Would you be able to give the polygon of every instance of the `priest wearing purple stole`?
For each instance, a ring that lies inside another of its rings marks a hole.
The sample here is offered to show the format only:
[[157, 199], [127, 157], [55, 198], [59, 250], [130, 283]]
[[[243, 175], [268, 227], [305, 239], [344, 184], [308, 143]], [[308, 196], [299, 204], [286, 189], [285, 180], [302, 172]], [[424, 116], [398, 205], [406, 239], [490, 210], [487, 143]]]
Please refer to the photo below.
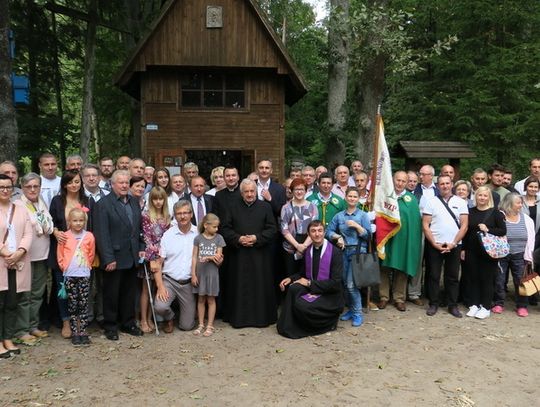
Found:
[[280, 285], [281, 291], [288, 290], [277, 324], [279, 334], [294, 339], [315, 335], [319, 335], [335, 329], [344, 305], [341, 278], [343, 270], [341, 251], [324, 238], [324, 227], [320, 221], [316, 220], [309, 223], [308, 232], [313, 244], [305, 250], [303, 271], [281, 281]]

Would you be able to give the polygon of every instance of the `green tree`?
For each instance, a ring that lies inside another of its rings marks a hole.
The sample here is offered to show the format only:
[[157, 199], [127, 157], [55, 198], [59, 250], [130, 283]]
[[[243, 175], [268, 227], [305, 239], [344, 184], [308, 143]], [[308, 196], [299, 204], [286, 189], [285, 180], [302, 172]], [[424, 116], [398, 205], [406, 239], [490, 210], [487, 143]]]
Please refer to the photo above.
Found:
[[11, 74], [12, 70], [11, 65], [11, 58], [9, 54], [9, 37], [8, 35], [10, 26], [9, 15], [10, 17], [9, 2], [6, 0], [0, 0], [0, 141], [3, 147], [0, 156], [0, 162], [7, 159], [15, 161], [17, 156], [17, 150], [18, 132], [12, 98]]
[[486, 166], [496, 161], [514, 168], [519, 173], [524, 173], [532, 151], [539, 151], [540, 139], [537, 135], [540, 121], [540, 90], [538, 75], [540, 71], [540, 2], [532, 0], [476, 1], [431, 1], [419, 2], [412, 21], [416, 48], [425, 48], [429, 42], [441, 41], [449, 35], [456, 35], [458, 40], [449, 51], [434, 54], [422, 64], [423, 70], [412, 77], [393, 76], [388, 80], [387, 130], [394, 140], [404, 139], [423, 140], [452, 140], [468, 142], [480, 157], [465, 167], [465, 172], [477, 165]]

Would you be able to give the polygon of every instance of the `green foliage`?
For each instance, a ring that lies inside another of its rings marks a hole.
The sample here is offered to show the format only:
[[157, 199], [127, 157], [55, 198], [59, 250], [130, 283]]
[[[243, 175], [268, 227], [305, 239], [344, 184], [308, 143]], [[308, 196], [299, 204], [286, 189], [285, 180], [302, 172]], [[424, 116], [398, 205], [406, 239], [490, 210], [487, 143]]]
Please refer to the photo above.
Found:
[[325, 150], [326, 124], [327, 74], [326, 32], [324, 28], [317, 24], [312, 7], [307, 3], [301, 0], [261, 1], [261, 7], [267, 12], [269, 20], [280, 37], [283, 33], [283, 20], [286, 19], [286, 33], [285, 44], [288, 51], [303, 75], [309, 91], [302, 99], [286, 111], [286, 141], [285, 145], [287, 162], [296, 157], [302, 157], [306, 163], [313, 164], [320, 163]]
[[387, 130], [392, 142], [403, 139], [418, 140], [453, 140], [468, 142], [478, 155], [478, 159], [464, 162], [462, 173], [466, 173], [476, 166], [487, 166], [496, 161], [509, 166], [520, 176], [526, 173], [528, 158], [540, 149], [540, 139], [537, 134], [540, 117], [540, 91], [537, 86], [540, 69], [540, 3], [531, 0], [523, 1], [507, 0], [498, 2], [484, 1], [433, 1], [422, 2], [414, 12], [414, 34], [416, 49], [421, 49], [450, 36], [457, 36], [458, 40], [449, 51], [434, 53], [422, 65], [423, 70], [411, 77], [392, 75], [388, 78], [387, 119]]
[[[351, 41], [347, 121], [342, 137], [347, 149], [347, 159], [354, 159], [362, 84], [374, 78], [364, 77], [365, 68], [375, 56], [384, 55], [386, 62], [383, 110], [388, 141], [391, 148], [400, 140], [454, 140], [468, 142], [478, 155], [476, 160], [463, 160], [462, 173], [498, 161], [513, 168], [518, 177], [525, 175], [528, 159], [540, 151], [540, 79], [540, 3], [536, 0], [476, 0], [411, 0], [375, 1], [353, 0], [350, 11], [351, 32], [342, 34]], [[57, 154], [78, 151], [81, 115], [85, 22], [57, 14], [56, 36], [52, 30], [52, 14], [44, 8], [45, 0], [23, 0], [10, 3], [12, 23], [17, 47], [14, 69], [17, 73], [29, 75], [31, 80], [31, 106], [18, 108], [19, 155], [34, 158], [39, 152], [49, 150]], [[279, 36], [283, 35], [284, 21], [286, 47], [304, 75], [310, 93], [286, 111], [286, 158], [301, 156], [310, 164], [321, 164], [328, 142], [328, 131], [326, 118], [328, 61], [334, 57], [328, 53], [326, 27], [316, 22], [312, 7], [303, 0], [261, 0], [261, 5]], [[116, 155], [128, 151], [132, 132], [130, 98], [113, 86], [112, 79], [131, 50], [132, 41], [119, 32], [102, 27], [97, 30], [97, 58], [95, 88], [95, 106], [101, 154]], [[112, 0], [100, 3], [100, 19], [122, 30], [128, 30], [125, 0]], [[160, 0], [134, 1], [140, 8], [140, 27], [147, 27], [161, 5]], [[57, 115], [54, 46], [58, 47], [63, 117]], [[85, 12], [88, 3], [82, 0], [60, 1], [55, 2]]]

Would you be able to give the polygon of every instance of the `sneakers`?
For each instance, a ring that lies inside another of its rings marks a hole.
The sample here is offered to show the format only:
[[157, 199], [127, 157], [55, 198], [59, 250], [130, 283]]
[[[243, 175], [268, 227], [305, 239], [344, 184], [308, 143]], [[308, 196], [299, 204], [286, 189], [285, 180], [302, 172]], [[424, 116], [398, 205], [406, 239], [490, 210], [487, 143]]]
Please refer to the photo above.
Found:
[[516, 312], [519, 317], [526, 317], [528, 316], [528, 312], [527, 308], [521, 307], [519, 308], [517, 308]]
[[469, 306], [469, 310], [466, 314], [467, 317], [475, 317], [477, 313], [480, 309], [478, 306], [474, 305], [473, 304], [470, 308]]
[[91, 343], [90, 339], [88, 335], [81, 335], [80, 338], [80, 344], [84, 346], [87, 346], [91, 344]]
[[[484, 319], [489, 317], [490, 315], [490, 311], [482, 306], [478, 309], [478, 310], [474, 316], [475, 318], [480, 319]], [[467, 315], [469, 316], [468, 313]]]
[[362, 325], [363, 321], [363, 316], [361, 315], [352, 315], [352, 326], [354, 327], [358, 327]]
[[343, 321], [347, 321], [352, 319], [353, 318], [353, 314], [351, 310], [348, 310], [348, 311], [341, 315], [340, 320]]
[[81, 344], [81, 337], [77, 335], [72, 335], [71, 337], [71, 341], [72, 345], [76, 346], [80, 346]]
[[504, 307], [500, 305], [495, 305], [491, 310], [492, 312], [498, 314], [502, 314], [504, 310]]

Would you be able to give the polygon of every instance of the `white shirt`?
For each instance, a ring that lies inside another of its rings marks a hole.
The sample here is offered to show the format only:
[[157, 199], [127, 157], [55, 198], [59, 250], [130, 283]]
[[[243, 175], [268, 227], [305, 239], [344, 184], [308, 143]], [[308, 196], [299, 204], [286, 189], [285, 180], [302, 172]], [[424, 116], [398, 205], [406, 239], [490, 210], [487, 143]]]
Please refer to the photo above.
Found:
[[344, 187], [342, 187], [337, 183], [335, 183], [332, 188], [331, 192], [340, 197], [343, 199], [345, 199], [345, 192], [349, 185], [348, 184]]
[[196, 226], [191, 225], [190, 230], [185, 234], [176, 226], [172, 227], [163, 234], [160, 247], [160, 257], [165, 259], [162, 272], [174, 280], [187, 280], [191, 278], [191, 270], [193, 247], [193, 243], [195, 238], [198, 234]]
[[168, 207], [171, 218], [174, 219], [174, 212], [173, 210], [174, 204], [180, 200], [180, 198], [183, 194], [182, 195], [178, 195], [176, 192], [172, 191], [168, 197]]
[[41, 176], [41, 196], [48, 208], [50, 207], [50, 204], [54, 196], [58, 195], [60, 189], [60, 185], [61, 177], [57, 176], [53, 180]]
[[88, 198], [93, 198], [96, 203], [103, 197], [109, 194], [111, 192], [104, 189], [98, 188], [96, 193], [93, 193], [87, 189], [86, 190], [86, 187], [84, 188], [85, 194]]
[[14, 205], [10, 205], [10, 207], [6, 216], [7, 233], [8, 233], [5, 244], [9, 250], [11, 252], [15, 252], [17, 250], [16, 233], [15, 228], [13, 222], [9, 224], [9, 220], [14, 209]]
[[110, 183], [110, 179], [106, 181], [101, 179], [98, 184], [99, 188], [100, 188], [109, 192], [110, 192], [111, 185]]
[[[423, 210], [423, 215], [431, 215], [432, 217], [430, 228], [436, 243], [449, 243], [453, 242], [455, 237], [459, 230], [454, 219], [450, 214], [444, 205], [438, 197], [433, 197], [427, 201], [425, 208]], [[460, 221], [460, 215], [464, 214], [468, 214], [467, 202], [461, 198], [454, 195], [453, 194], [447, 203], [457, 219]]]
[[268, 190], [270, 186], [271, 181], [270, 177], [265, 184], [261, 183], [261, 182], [259, 179], [257, 182], [257, 187], [258, 199], [260, 200], [264, 200], [262, 193], [263, 190]]
[[421, 185], [422, 195], [419, 201], [419, 208], [422, 213], [427, 203], [431, 198], [435, 197], [435, 185], [433, 182], [430, 187], [426, 187], [422, 184], [419, 185]]

